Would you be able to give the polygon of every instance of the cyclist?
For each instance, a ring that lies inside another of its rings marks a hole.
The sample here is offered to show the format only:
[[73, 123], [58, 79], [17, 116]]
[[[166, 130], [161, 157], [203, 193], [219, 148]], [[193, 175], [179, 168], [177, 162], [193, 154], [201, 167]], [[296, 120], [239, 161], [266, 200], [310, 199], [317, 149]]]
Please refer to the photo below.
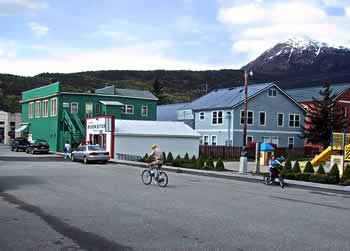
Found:
[[151, 159], [152, 157], [152, 161], [149, 165], [151, 169], [155, 167], [157, 170], [156, 174], [156, 178], [157, 178], [159, 171], [160, 168], [163, 163], [163, 152], [158, 148], [156, 144], [152, 144], [151, 149], [152, 147], [152, 151], [149, 155]]
[[272, 184], [274, 179], [278, 174], [279, 171], [278, 168], [279, 165], [282, 165], [280, 161], [279, 162], [279, 158], [277, 158], [273, 155], [272, 154], [270, 161], [269, 159], [269, 164], [270, 180], [270, 184]]

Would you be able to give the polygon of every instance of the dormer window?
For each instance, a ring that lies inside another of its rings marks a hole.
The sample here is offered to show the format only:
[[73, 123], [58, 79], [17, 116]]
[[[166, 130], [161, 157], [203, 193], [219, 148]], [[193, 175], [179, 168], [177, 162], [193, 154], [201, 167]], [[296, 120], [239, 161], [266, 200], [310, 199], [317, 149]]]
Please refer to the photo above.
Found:
[[273, 97], [277, 96], [277, 90], [275, 89], [269, 89], [268, 94], [269, 97]]

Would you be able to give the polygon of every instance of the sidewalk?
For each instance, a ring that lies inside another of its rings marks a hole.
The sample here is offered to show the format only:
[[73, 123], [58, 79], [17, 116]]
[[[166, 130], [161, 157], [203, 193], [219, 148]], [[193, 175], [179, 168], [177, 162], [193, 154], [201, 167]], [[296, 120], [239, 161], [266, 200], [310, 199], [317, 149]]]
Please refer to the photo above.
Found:
[[[163, 165], [161, 169], [172, 172], [179, 172], [189, 174], [212, 177], [244, 181], [251, 182], [255, 182], [262, 183], [263, 181], [262, 176], [255, 175], [251, 173], [244, 174], [240, 174], [236, 172], [232, 171], [223, 172], [200, 170], [196, 169], [182, 168]], [[308, 189], [312, 189], [327, 192], [332, 192], [350, 194], [350, 186], [343, 186], [324, 184], [308, 182], [292, 180], [285, 180], [286, 186], [291, 187], [301, 188]], [[147, 164], [141, 162], [121, 160], [115, 160], [111, 159], [110, 162], [118, 164], [128, 165], [135, 166], [143, 168], [147, 167]], [[261, 168], [262, 172], [265, 169]], [[251, 164], [256, 164], [252, 162]]]

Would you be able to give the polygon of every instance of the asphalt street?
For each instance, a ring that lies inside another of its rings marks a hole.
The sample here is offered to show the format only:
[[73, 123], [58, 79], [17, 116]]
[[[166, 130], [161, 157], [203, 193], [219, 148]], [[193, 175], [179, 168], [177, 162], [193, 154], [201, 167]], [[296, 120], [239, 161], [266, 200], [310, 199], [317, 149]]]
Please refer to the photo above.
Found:
[[73, 163], [58, 156], [50, 155], [31, 156], [21, 152], [9, 152], [8, 147], [0, 147], [0, 250], [350, 250], [350, 223], [350, 195], [312, 191], [287, 187], [283, 189], [277, 186], [267, 186], [262, 184], [206, 177], [177, 173], [169, 173], [169, 186], [161, 189], [154, 183], [146, 187], [140, 180], [141, 168], [112, 164], [91, 164]]

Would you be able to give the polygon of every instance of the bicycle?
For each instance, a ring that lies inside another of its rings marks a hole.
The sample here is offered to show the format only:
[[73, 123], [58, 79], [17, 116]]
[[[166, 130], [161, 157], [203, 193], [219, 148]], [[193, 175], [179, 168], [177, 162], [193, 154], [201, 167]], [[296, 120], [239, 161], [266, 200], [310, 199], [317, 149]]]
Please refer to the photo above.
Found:
[[[279, 184], [281, 188], [284, 188], [285, 185], [283, 175], [281, 172], [282, 168], [282, 166], [278, 166], [280, 167], [277, 167], [276, 171], [274, 171], [270, 176], [270, 173], [265, 173], [263, 178], [264, 184], [268, 185], [272, 185], [275, 181], [276, 178], [280, 179], [279, 180]], [[272, 176], [272, 180], [271, 178]]]
[[160, 169], [162, 165], [159, 165], [158, 168], [152, 169], [151, 166], [144, 170], [141, 175], [142, 181], [145, 185], [147, 185], [151, 184], [153, 177], [157, 182], [160, 187], [166, 187], [168, 183], [168, 177], [166, 173]]

